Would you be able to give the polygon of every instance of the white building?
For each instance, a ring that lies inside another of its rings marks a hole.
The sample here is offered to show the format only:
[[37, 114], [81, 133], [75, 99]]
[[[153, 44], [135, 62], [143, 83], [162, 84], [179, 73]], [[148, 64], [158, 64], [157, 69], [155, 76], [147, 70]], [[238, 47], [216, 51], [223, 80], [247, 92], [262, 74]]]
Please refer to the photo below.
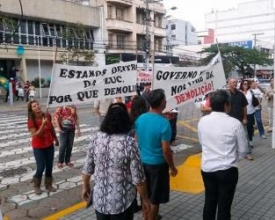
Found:
[[[147, 7], [145, 0], [32, 0], [26, 0], [22, 1], [23, 7], [23, 16], [22, 14], [18, 0], [1, 1], [1, 13], [12, 21], [12, 25], [7, 23], [5, 19], [0, 18], [0, 65], [3, 69], [4, 77], [14, 66], [19, 70], [18, 73], [23, 81], [32, 80], [38, 76], [41, 71], [42, 78], [46, 79], [50, 77], [52, 72], [53, 60], [60, 62], [60, 55], [68, 50], [68, 48], [84, 48], [88, 50], [96, 50], [97, 52], [95, 61], [99, 64], [105, 64], [105, 59], [109, 55], [124, 61], [138, 58], [142, 62], [146, 49], [148, 49], [151, 55], [165, 55], [164, 39], [166, 35], [164, 18], [166, 11], [162, 2], [149, 2]], [[67, 26], [77, 23], [82, 24], [86, 31], [85, 36], [78, 36]], [[150, 43], [150, 48], [146, 48], [146, 35], [149, 39]], [[146, 11], [148, 10], [150, 18], [146, 19]], [[63, 33], [70, 33], [70, 37], [65, 37]]]
[[179, 19], [175, 19], [171, 18], [172, 19], [167, 19], [166, 26], [166, 43], [167, 51], [171, 53], [172, 49], [175, 48], [179, 48], [183, 46], [192, 45], [197, 45], [198, 41], [196, 30], [189, 21], [187, 21]]
[[[71, 47], [78, 48], [84, 48], [88, 50], [92, 50], [95, 39], [99, 39], [101, 34], [100, 27], [100, 10], [95, 7], [88, 7], [77, 3], [60, 0], [26, 0], [22, 1], [22, 11], [18, 0], [10, 0], [6, 1], [1, 1], [0, 36], [0, 66], [2, 75], [7, 76], [14, 65], [19, 71], [17, 73], [19, 78], [23, 81], [32, 80], [40, 75], [45, 79], [51, 78], [53, 60], [60, 61], [60, 54], [66, 52], [67, 48]], [[83, 36], [78, 36], [70, 26], [70, 24], [81, 23], [85, 30]], [[69, 33], [69, 36], [64, 33]]]
[[228, 10], [222, 11], [213, 11], [205, 15], [206, 28], [210, 28], [215, 30], [215, 39], [222, 43], [224, 42], [228, 42], [245, 41], [252, 40], [257, 47], [268, 48], [273, 48], [274, 40], [274, 13], [273, 0], [258, 0], [256, 1], [246, 2], [238, 5], [238, 8], [233, 8]]

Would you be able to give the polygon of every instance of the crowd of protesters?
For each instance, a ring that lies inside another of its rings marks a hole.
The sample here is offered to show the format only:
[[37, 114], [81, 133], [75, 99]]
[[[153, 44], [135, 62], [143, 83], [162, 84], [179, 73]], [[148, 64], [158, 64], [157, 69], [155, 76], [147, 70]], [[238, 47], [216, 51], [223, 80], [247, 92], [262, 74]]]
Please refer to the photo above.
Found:
[[[145, 220], [152, 220], [161, 219], [159, 212], [160, 204], [169, 202], [170, 186], [170, 176], [176, 176], [178, 171], [174, 164], [171, 146], [176, 140], [178, 109], [172, 109], [167, 112], [162, 112], [166, 107], [166, 96], [162, 89], [151, 90], [151, 84], [146, 84], [143, 90], [125, 100], [121, 97], [104, 99], [94, 102], [95, 113], [98, 117], [99, 130], [91, 135], [84, 165], [82, 170], [83, 182], [82, 196], [87, 201], [93, 203], [97, 219], [119, 219], [132, 220], [135, 212], [142, 209]], [[198, 135], [202, 150], [201, 172], [205, 188], [205, 201], [203, 213], [203, 219], [223, 219], [231, 219], [230, 211], [238, 179], [238, 160], [244, 158], [251, 160], [255, 159], [252, 154], [254, 129], [256, 124], [261, 138], [266, 138], [261, 118], [261, 102], [264, 97], [268, 97], [268, 108], [273, 108], [273, 90], [268, 90], [263, 94], [256, 83], [244, 79], [237, 90], [237, 80], [232, 78], [228, 82], [228, 90], [219, 90], [208, 95], [201, 107], [203, 115], [198, 125]], [[53, 124], [51, 115], [42, 111], [37, 101], [29, 99], [28, 110], [28, 127], [32, 137], [32, 146], [36, 162], [37, 170], [33, 178], [35, 193], [39, 196], [42, 192], [40, 187], [44, 170], [46, 191], [52, 192], [56, 190], [52, 185], [52, 172], [54, 156], [54, 143], [60, 147], [57, 167], [61, 169], [66, 165], [70, 168], [74, 167], [71, 157], [75, 134], [81, 135], [77, 110], [76, 106], [68, 106], [58, 107], [53, 116]], [[93, 187], [89, 186], [92, 174], [94, 179]], [[269, 126], [271, 132], [272, 126], [272, 118], [270, 115]], [[25, 92], [30, 90], [31, 85], [24, 87]], [[254, 98], [258, 99], [258, 105], [255, 107]], [[216, 130], [208, 129], [215, 124]], [[59, 133], [59, 141], [56, 135], [55, 130]], [[138, 204], [138, 192], [141, 204]], [[273, 89], [273, 79], [270, 86]]]

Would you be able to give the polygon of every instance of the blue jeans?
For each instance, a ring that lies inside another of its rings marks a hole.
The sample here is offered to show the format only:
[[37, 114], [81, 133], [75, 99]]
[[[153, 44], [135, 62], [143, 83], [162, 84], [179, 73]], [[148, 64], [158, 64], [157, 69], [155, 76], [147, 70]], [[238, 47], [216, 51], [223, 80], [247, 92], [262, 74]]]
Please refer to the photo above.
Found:
[[70, 162], [72, 149], [73, 148], [75, 133], [75, 129], [62, 128], [62, 132], [60, 134], [60, 145], [59, 154], [59, 158], [58, 162], [60, 163], [64, 163], [64, 160], [66, 164]]
[[42, 178], [42, 176], [45, 169], [45, 176], [48, 177], [52, 177], [52, 172], [54, 156], [54, 147], [53, 145], [51, 146], [46, 148], [38, 149], [33, 149], [33, 151], [36, 163], [37, 168], [36, 172], [34, 176], [36, 178]]
[[265, 135], [265, 131], [263, 126], [261, 114], [261, 109], [258, 109], [257, 111], [256, 109], [254, 114], [258, 129], [259, 133], [260, 136]]

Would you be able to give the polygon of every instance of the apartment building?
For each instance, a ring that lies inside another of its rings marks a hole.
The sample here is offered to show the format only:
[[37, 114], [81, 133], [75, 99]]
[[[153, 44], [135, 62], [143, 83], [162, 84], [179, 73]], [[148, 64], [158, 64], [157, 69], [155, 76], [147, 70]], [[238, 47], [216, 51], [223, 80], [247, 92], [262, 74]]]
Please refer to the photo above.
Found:
[[[148, 1], [148, 8], [145, 0], [90, 0], [90, 5], [103, 8], [102, 22], [103, 32], [103, 39], [95, 39], [96, 44], [101, 45], [105, 48], [106, 60], [107, 64], [109, 59], [117, 59], [123, 61], [137, 59], [140, 64], [144, 64], [144, 58], [146, 49], [148, 49], [151, 55], [166, 55], [165, 53], [164, 40], [166, 35], [165, 26], [165, 15], [166, 11], [163, 4], [159, 1]], [[146, 48], [146, 34], [148, 34], [150, 41], [150, 47]], [[149, 10], [150, 19], [146, 20], [146, 11]]]
[[166, 43], [167, 51], [171, 53], [173, 49], [174, 48], [178, 48], [183, 46], [192, 45], [196, 45], [198, 44], [198, 40], [196, 30], [192, 24], [188, 21], [183, 20], [179, 19], [168, 18], [166, 24]]

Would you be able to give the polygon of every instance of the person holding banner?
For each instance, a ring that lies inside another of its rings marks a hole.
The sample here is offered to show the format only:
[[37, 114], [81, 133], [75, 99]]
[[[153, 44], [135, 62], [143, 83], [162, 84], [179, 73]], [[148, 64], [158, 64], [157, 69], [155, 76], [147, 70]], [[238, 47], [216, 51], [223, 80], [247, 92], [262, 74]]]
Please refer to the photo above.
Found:
[[36, 163], [37, 169], [34, 176], [32, 181], [34, 184], [35, 194], [39, 196], [42, 192], [40, 187], [41, 185], [42, 176], [45, 169], [45, 187], [48, 192], [55, 192], [56, 190], [52, 185], [53, 181], [52, 172], [54, 156], [54, 141], [56, 146], [60, 145], [59, 144], [52, 122], [52, 119], [50, 114], [42, 112], [41, 108], [37, 100], [33, 100], [28, 103], [28, 129], [30, 133], [32, 138], [31, 143], [33, 150], [34, 156]]
[[151, 83], [148, 83], [148, 82], [144, 84], [144, 87], [142, 92], [141, 93], [142, 97], [146, 100], [148, 107], [149, 108], [150, 108], [150, 104], [148, 102], [148, 97], [151, 91]]
[[58, 133], [59, 131], [60, 144], [59, 153], [59, 157], [57, 167], [61, 169], [62, 167], [63, 169], [63, 164], [65, 161], [65, 163], [68, 167], [72, 168], [74, 165], [71, 161], [71, 154], [74, 142], [75, 132], [76, 129], [77, 131], [77, 135], [80, 136], [81, 134], [77, 112], [76, 106], [72, 105], [66, 105], [68, 106], [58, 107], [56, 110], [54, 115], [54, 119], [57, 130]]
[[107, 111], [109, 107], [113, 102], [113, 99], [111, 98], [105, 98], [107, 99], [98, 100], [97, 99], [94, 103], [95, 114], [98, 115], [99, 119], [99, 123], [101, 124], [105, 117], [107, 113]]
[[170, 188], [169, 181], [169, 169], [172, 176], [176, 176], [178, 172], [174, 164], [172, 151], [170, 147], [171, 133], [172, 133], [170, 123], [162, 114], [166, 106], [166, 99], [164, 90], [160, 89], [157, 89], [150, 92], [147, 100], [151, 107], [150, 111], [139, 116], [135, 122], [135, 126], [139, 149], [140, 147], [141, 157], [147, 181], [147, 189], [151, 204], [151, 209], [145, 219], [152, 220], [160, 219], [159, 212], [159, 205], [163, 203], [167, 203], [169, 200]]
[[[144, 213], [147, 214], [150, 209], [150, 204], [146, 190], [146, 181], [142, 165], [140, 159], [140, 154], [135, 139], [128, 135], [131, 129], [131, 120], [125, 105], [122, 103], [114, 103], [109, 106], [106, 116], [100, 126], [100, 130], [91, 136], [84, 165], [82, 171], [83, 185], [82, 196], [87, 201], [92, 194], [93, 202], [97, 220], [115, 219], [120, 220], [134, 220], [133, 206], [136, 195], [136, 188], [142, 199]], [[93, 193], [91, 192], [90, 181], [91, 175], [94, 175], [94, 180]]]

